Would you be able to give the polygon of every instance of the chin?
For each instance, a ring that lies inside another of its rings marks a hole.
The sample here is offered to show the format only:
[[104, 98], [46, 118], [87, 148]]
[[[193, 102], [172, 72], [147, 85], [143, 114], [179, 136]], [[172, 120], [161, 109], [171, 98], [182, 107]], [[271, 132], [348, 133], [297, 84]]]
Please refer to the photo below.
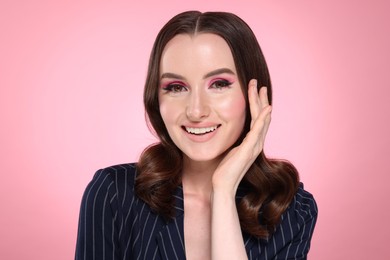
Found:
[[209, 153], [184, 153], [187, 158], [189, 161], [202, 163], [213, 162], [217, 160], [222, 160], [225, 154], [225, 152], [219, 153], [213, 153], [207, 152]]

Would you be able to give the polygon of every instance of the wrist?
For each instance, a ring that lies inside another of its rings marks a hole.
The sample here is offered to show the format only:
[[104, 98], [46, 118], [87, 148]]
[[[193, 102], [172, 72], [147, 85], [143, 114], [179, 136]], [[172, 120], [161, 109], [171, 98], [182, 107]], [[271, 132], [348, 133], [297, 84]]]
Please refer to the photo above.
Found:
[[211, 201], [219, 201], [219, 203], [228, 203], [229, 201], [233, 201], [235, 204], [235, 198], [236, 192], [232, 190], [220, 188], [214, 188], [213, 186], [213, 189], [211, 193]]

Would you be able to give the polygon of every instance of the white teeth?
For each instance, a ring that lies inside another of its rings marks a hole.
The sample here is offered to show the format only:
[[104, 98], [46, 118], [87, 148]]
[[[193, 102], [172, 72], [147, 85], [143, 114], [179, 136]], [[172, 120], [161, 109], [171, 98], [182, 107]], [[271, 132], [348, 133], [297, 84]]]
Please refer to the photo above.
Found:
[[204, 134], [210, 132], [211, 132], [217, 129], [217, 126], [213, 126], [213, 127], [200, 128], [196, 128], [186, 127], [185, 128], [188, 133], [200, 135], [200, 134]]

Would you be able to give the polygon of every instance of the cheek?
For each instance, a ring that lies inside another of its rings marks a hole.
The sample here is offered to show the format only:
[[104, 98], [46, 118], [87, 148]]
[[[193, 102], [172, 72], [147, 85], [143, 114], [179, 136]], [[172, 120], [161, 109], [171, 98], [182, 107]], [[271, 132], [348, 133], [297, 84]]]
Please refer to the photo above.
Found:
[[169, 123], [170, 123], [174, 122], [176, 117], [179, 110], [179, 109], [178, 105], [174, 102], [170, 102], [166, 100], [162, 99], [159, 104], [160, 113], [163, 120], [167, 128], [169, 127]]
[[169, 112], [169, 106], [164, 105], [166, 104], [166, 103], [162, 101], [161, 103], [160, 101], [159, 107], [161, 116], [165, 124], [166, 122], [169, 118], [166, 117], [168, 117], [170, 113]]
[[246, 103], [243, 95], [238, 94], [234, 97], [232, 97], [222, 100], [219, 104], [220, 115], [227, 120], [232, 121], [236, 121], [241, 124], [244, 125], [246, 113]]

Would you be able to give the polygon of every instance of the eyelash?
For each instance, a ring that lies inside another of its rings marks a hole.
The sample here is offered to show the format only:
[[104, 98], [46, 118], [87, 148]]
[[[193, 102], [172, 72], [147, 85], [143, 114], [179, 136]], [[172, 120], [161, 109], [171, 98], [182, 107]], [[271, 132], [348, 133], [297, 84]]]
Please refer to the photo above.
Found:
[[[218, 90], [223, 89], [228, 87], [233, 84], [231, 83], [233, 82], [231, 82], [227, 80], [219, 79], [221, 80], [217, 80], [212, 83], [210, 87], [213, 87], [215, 89], [220, 89]], [[216, 84], [220, 85], [218, 88], [216, 85]]]
[[[183, 84], [174, 82], [166, 85], [162, 89], [167, 92], [177, 93], [182, 92], [187, 90], [187, 86], [186, 88]], [[221, 79], [220, 80], [216, 80], [213, 82], [212, 83], [209, 88], [220, 90], [227, 88], [231, 85], [233, 84], [233, 83], [227, 80]]]
[[177, 83], [172, 83], [168, 84], [162, 88], [164, 90], [168, 92], [177, 93], [182, 92], [186, 87], [184, 85]]

